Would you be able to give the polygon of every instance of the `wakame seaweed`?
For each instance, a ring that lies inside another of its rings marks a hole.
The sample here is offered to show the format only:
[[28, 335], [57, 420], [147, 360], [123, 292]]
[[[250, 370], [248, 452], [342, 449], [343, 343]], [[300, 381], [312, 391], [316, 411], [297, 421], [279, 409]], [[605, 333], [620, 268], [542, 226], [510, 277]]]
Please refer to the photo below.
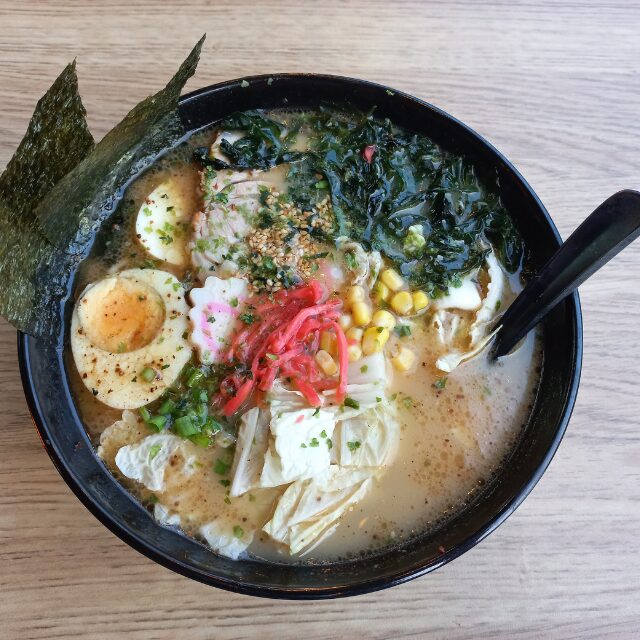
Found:
[[0, 246], [0, 271], [4, 284], [0, 297], [0, 313], [19, 330], [38, 337], [49, 337], [58, 334], [60, 320], [59, 305], [65, 294], [69, 275], [82, 259], [94, 232], [113, 207], [119, 191], [127, 181], [152, 162], [158, 153], [185, 134], [177, 112], [179, 94], [186, 80], [194, 73], [204, 38], [198, 43], [165, 88], [139, 104], [95, 146], [88, 128], [85, 110], [79, 95], [75, 63], [68, 65], [37, 105], [24, 138], [0, 178], [0, 230], [3, 240]]
[[[441, 295], [458, 283], [463, 274], [481, 265], [491, 244], [508, 270], [514, 273], [521, 265], [524, 249], [520, 236], [497, 193], [497, 185], [482, 185], [469, 161], [443, 151], [427, 137], [395, 128], [388, 119], [378, 120], [371, 113], [321, 108], [315, 112], [292, 115], [289, 127], [259, 111], [234, 114], [221, 123], [222, 129], [243, 131], [246, 135], [233, 143], [222, 143], [221, 150], [230, 158], [229, 167], [267, 169], [285, 162], [291, 163], [288, 175], [289, 196], [300, 207], [311, 207], [329, 192], [338, 226], [338, 235], [347, 235], [368, 247], [380, 250], [416, 286], [422, 287], [432, 296]], [[405, 240], [409, 227], [420, 228], [426, 242], [420, 247], [405, 248]], [[308, 151], [292, 151], [291, 146], [299, 130], [308, 136]]]

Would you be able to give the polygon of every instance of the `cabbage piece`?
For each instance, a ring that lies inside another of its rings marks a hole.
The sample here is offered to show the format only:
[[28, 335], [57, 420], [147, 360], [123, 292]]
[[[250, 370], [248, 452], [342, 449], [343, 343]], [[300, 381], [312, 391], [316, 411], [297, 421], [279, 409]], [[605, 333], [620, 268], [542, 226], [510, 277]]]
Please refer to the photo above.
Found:
[[160, 503], [156, 503], [154, 506], [154, 517], [157, 522], [164, 525], [173, 526], [179, 526], [181, 523], [181, 518], [179, 514], [175, 513], [171, 513], [169, 509], [165, 506]]
[[253, 540], [254, 535], [253, 531], [246, 532], [238, 527], [234, 527], [230, 524], [219, 520], [215, 520], [200, 527], [199, 533], [213, 550], [226, 557], [235, 560], [246, 550]]
[[277, 402], [271, 405], [271, 420], [270, 429], [273, 436], [265, 456], [265, 461], [260, 480], [260, 487], [271, 487], [318, 475], [330, 466], [330, 451], [327, 440], [332, 438], [336, 422], [335, 410], [323, 408], [307, 408], [288, 412], [280, 410]]
[[504, 272], [494, 253], [490, 252], [486, 258], [489, 280], [487, 294], [483, 300], [481, 308], [477, 312], [475, 320], [470, 329], [471, 345], [476, 346], [484, 339], [489, 332], [491, 325], [495, 319], [501, 306], [502, 299], [504, 292], [506, 277]]
[[435, 309], [448, 309], [475, 310], [481, 307], [482, 301], [476, 279], [477, 275], [477, 270], [462, 278], [460, 287], [450, 286], [447, 295], [440, 298], [436, 298], [433, 302]]
[[387, 369], [387, 362], [384, 353], [380, 352], [366, 356], [355, 362], [348, 363], [348, 373], [347, 377], [349, 384], [375, 384], [382, 387], [386, 386], [388, 380]]
[[[384, 397], [388, 380], [386, 359], [381, 352], [362, 358], [356, 362], [349, 363], [347, 376], [349, 383], [346, 388], [346, 395], [356, 406], [343, 405], [339, 407], [333, 405], [334, 410], [337, 410], [337, 420], [344, 420], [356, 416], [364, 411], [378, 405]], [[335, 390], [323, 391], [323, 395], [330, 403], [335, 396]]]
[[152, 491], [162, 491], [164, 487], [164, 476], [171, 457], [185, 441], [177, 436], [169, 434], [156, 434], [148, 436], [136, 444], [124, 446], [117, 453], [115, 457], [115, 464], [124, 476], [142, 483], [146, 488]]
[[299, 554], [315, 542], [333, 532], [339, 519], [349, 507], [362, 499], [370, 487], [372, 475], [367, 471], [351, 469], [342, 469], [334, 464], [322, 475], [313, 479], [297, 481], [290, 485], [278, 501], [273, 517], [264, 525], [263, 530], [275, 540], [289, 546], [291, 554]]
[[339, 454], [338, 463], [343, 467], [381, 467], [390, 465], [397, 452], [400, 430], [394, 407], [384, 400], [378, 406], [365, 411], [356, 416], [342, 421], [337, 432], [336, 443]]
[[137, 412], [133, 412], [129, 410], [124, 410], [121, 419], [104, 429], [100, 436], [100, 441], [97, 452], [99, 457], [105, 461], [109, 466], [113, 466], [115, 457], [119, 449], [127, 445], [134, 444], [153, 432], [150, 429], [142, 420]]
[[[497, 329], [490, 332], [491, 327], [494, 322], [502, 303], [505, 289], [506, 279], [504, 272], [494, 253], [490, 251], [486, 257], [489, 280], [487, 288], [487, 293], [481, 303], [474, 320], [469, 330], [470, 348], [466, 351], [453, 350], [438, 358], [436, 362], [436, 367], [445, 372], [451, 372], [462, 363], [478, 355], [489, 343], [496, 334]], [[442, 316], [442, 310], [434, 314], [434, 323], [444, 344], [450, 345], [461, 321], [459, 318], [457, 322], [450, 316]]]
[[457, 314], [442, 309], [438, 311], [433, 315], [432, 324], [436, 330], [440, 341], [443, 346], [449, 346], [452, 344], [461, 323], [461, 317]]
[[367, 252], [361, 244], [351, 240], [347, 236], [342, 236], [336, 239], [336, 246], [344, 255], [344, 260], [345, 264], [352, 275], [352, 284], [365, 284], [370, 287], [374, 284], [383, 265], [383, 260], [379, 251], [375, 251]]
[[269, 412], [255, 407], [241, 416], [241, 423], [239, 428], [235, 454], [231, 472], [232, 482], [230, 488], [230, 497], [238, 497], [258, 485], [268, 443], [269, 433]]

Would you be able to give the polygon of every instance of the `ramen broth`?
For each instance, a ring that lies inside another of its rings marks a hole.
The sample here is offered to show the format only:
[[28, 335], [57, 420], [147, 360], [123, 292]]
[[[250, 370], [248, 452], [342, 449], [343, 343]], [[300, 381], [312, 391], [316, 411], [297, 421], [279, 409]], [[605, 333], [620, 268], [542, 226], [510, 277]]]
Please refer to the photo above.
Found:
[[[444, 372], [436, 364], [446, 351], [461, 351], [462, 338], [453, 336], [447, 346], [443, 346], [443, 327], [433, 319], [458, 316], [458, 333], [473, 325], [475, 310], [436, 310], [436, 296], [430, 296], [430, 305], [419, 313], [398, 314], [388, 300], [378, 308], [394, 315], [396, 324], [384, 346], [386, 384], [383, 403], [397, 426], [395, 450], [372, 476], [365, 491], [345, 509], [328, 530], [304, 551], [292, 553], [286, 544], [276, 540], [263, 529], [290, 482], [271, 487], [254, 486], [239, 496], [230, 497], [231, 471], [241, 409], [204, 445], [173, 450], [164, 471], [162, 488], [151, 490], [122, 472], [115, 461], [118, 450], [157, 435], [159, 431], [133, 408], [128, 423], [110, 427], [124, 418], [122, 408], [107, 405], [75, 365], [71, 352], [68, 356], [68, 367], [77, 405], [90, 436], [103, 459], [119, 480], [168, 526], [179, 526], [187, 534], [202, 540], [202, 527], [214, 521], [241, 540], [251, 531], [255, 533], [245, 552], [265, 560], [283, 562], [328, 562], [369, 553], [433, 530], [482, 491], [520, 438], [533, 403], [541, 366], [541, 352], [536, 336], [532, 332], [512, 355], [490, 364], [485, 349]], [[76, 290], [78, 300], [87, 286], [134, 268], [159, 269], [185, 283], [185, 290], [201, 287], [191, 262], [182, 267], [152, 258], [136, 233], [136, 216], [155, 188], [169, 181], [182, 196], [182, 205], [191, 215], [202, 209], [202, 165], [193, 159], [195, 149], [210, 145], [220, 130], [216, 127], [199, 132], [160, 160], [128, 188], [118, 211], [99, 234], [92, 255], [81, 265]], [[312, 277], [325, 285], [345, 313], [353, 284], [348, 274], [336, 279], [330, 259], [345, 271], [337, 252], [330, 246], [330, 255], [321, 259]], [[282, 162], [258, 175], [276, 194], [288, 192], [287, 163]], [[519, 268], [510, 273], [505, 268], [503, 290], [499, 304], [503, 311], [521, 288]], [[483, 299], [490, 293], [485, 266], [480, 266], [473, 284]], [[361, 284], [371, 311], [375, 311], [376, 282]], [[397, 359], [402, 347], [410, 351], [414, 360], [405, 372]], [[308, 146], [303, 127], [291, 150], [303, 150]], [[339, 448], [336, 435], [320, 440], [320, 447]], [[155, 416], [166, 394], [146, 404]], [[365, 442], [349, 441], [347, 449], [354, 457]], [[198, 367], [199, 350], [195, 349], [186, 367]], [[275, 112], [280, 121], [290, 124], [293, 115]], [[392, 266], [382, 250], [385, 262], [380, 273]], [[410, 327], [409, 335], [396, 329], [405, 325]], [[274, 291], [261, 291], [266, 300]], [[306, 444], [317, 447], [315, 436]], [[338, 420], [344, 404], [336, 408]], [[153, 446], [149, 458], [159, 454]], [[243, 410], [256, 404], [250, 399]], [[359, 368], [365, 376], [367, 364]], [[322, 173], [313, 178], [321, 183]]]

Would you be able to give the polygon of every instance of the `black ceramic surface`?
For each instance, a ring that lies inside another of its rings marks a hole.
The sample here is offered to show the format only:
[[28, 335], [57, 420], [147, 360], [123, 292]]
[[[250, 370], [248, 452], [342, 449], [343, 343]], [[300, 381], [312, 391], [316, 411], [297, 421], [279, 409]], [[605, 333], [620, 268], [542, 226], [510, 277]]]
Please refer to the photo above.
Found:
[[[432, 571], [473, 547], [508, 517], [532, 489], [548, 465], [561, 440], [575, 402], [581, 366], [582, 330], [578, 295], [574, 294], [556, 307], [543, 323], [544, 363], [538, 395], [522, 439], [499, 474], [474, 501], [439, 529], [370, 558], [323, 566], [274, 565], [252, 560], [236, 562], [220, 557], [193, 540], [157, 524], [145, 508], [138, 504], [116, 481], [95, 454], [71, 398], [62, 352], [72, 307], [70, 301], [62, 308], [65, 330], [54, 345], [19, 334], [18, 341], [21, 372], [28, 404], [47, 451], [63, 478], [86, 507], [115, 534], [146, 556], [188, 577], [228, 590], [260, 596], [305, 599], [336, 597], [359, 594], [395, 585]], [[502, 198], [531, 250], [531, 265], [535, 270], [545, 263], [560, 245], [559, 235], [541, 202], [511, 164], [483, 139], [460, 122], [435, 107], [407, 95], [379, 85], [346, 78], [311, 75], [278, 75], [253, 77], [219, 84], [184, 96], [179, 107], [187, 130], [199, 129], [238, 109], [286, 107], [314, 107], [324, 101], [352, 104], [365, 110], [377, 104], [377, 116], [389, 116], [395, 123], [431, 137], [445, 149], [472, 158], [480, 175], [498, 171]]]

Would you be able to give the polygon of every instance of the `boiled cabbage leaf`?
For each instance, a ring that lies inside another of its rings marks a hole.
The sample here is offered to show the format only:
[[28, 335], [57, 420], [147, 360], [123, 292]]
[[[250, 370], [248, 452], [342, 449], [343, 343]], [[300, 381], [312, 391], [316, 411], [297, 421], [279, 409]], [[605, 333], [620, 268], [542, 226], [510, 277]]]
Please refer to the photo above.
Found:
[[275, 540], [289, 546], [291, 554], [298, 554], [308, 548], [320, 538], [333, 530], [337, 522], [350, 506], [362, 499], [370, 487], [372, 476], [370, 472], [362, 470], [343, 469], [334, 464], [323, 474], [315, 478], [297, 481], [290, 485], [278, 501], [273, 517], [264, 525], [263, 530]]

